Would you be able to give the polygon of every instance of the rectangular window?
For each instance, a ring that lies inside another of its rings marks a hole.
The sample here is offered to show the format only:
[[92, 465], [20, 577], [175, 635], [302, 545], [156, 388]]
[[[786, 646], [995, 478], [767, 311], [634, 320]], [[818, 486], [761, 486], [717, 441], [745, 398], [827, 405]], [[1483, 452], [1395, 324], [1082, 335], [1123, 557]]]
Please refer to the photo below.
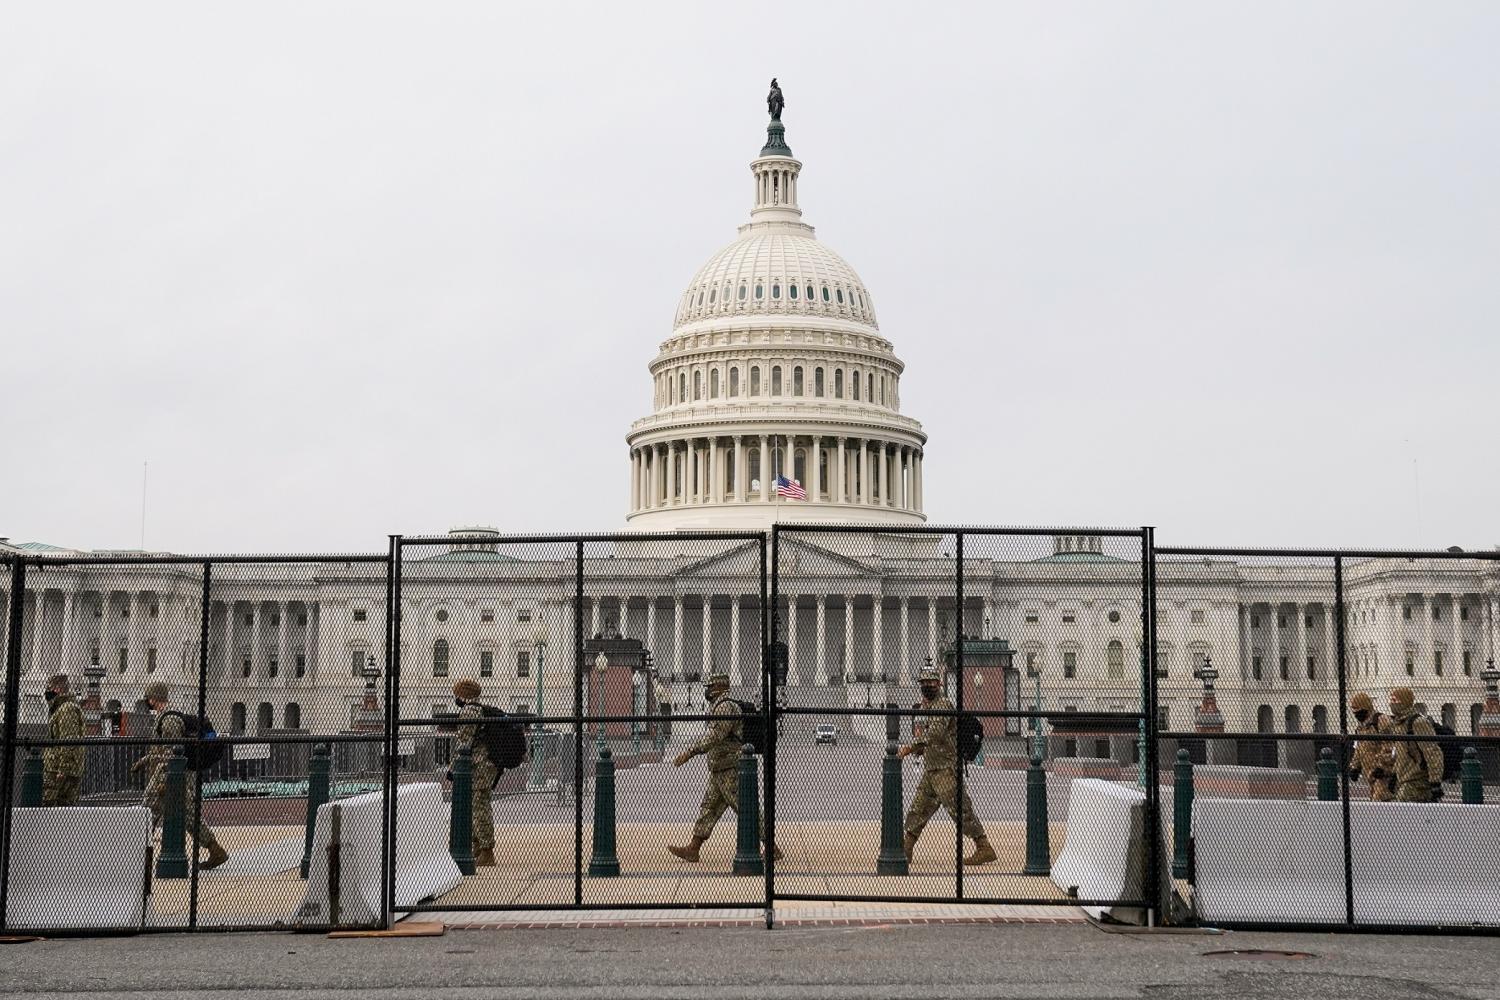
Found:
[[244, 617], [244, 624], [247, 626], [252, 626], [254, 623], [254, 617], [253, 613], [247, 613]]
[[531, 621], [532, 617], [531, 611], [527, 609], [522, 609], [517, 612], [516, 619], [518, 623], [527, 623]]
[[1412, 609], [1410, 605], [1403, 605], [1403, 618], [1406, 620], [1411, 620], [1412, 616]]
[[1250, 617], [1251, 629], [1259, 629], [1260, 625], [1260, 620], [1258, 615], [1251, 615]]
[[495, 614], [493, 609], [481, 609], [481, 623], [493, 623], [495, 619]]
[[1408, 676], [1414, 676], [1414, 655], [1409, 651], [1408, 651], [1405, 658], [1405, 671]]
[[278, 655], [273, 653], [268, 655], [268, 676], [273, 678], [278, 676], [279, 670], [279, 660]]
[[1434, 672], [1436, 676], [1443, 676], [1443, 654], [1441, 650], [1434, 650]]
[[488, 678], [493, 676], [493, 652], [488, 650], [484, 650], [480, 652], [480, 676]]
[[362, 674], [365, 661], [364, 656], [364, 651], [360, 649], [355, 649], [351, 651], [351, 675], [359, 678]]
[[242, 677], [247, 678], [251, 677], [253, 665], [251, 656], [247, 654], [242, 657]]
[[1459, 610], [1460, 620], [1465, 621], [1469, 620], [1469, 607], [1465, 605], [1460, 605]]
[[1283, 628], [1286, 627], [1287, 621], [1285, 615], [1279, 614], [1277, 615], [1278, 622], [1278, 626]]
[[367, 611], [364, 609], [355, 609], [352, 614], [352, 618], [354, 622], [367, 622]]
[[156, 603], [149, 606], [149, 614], [152, 619], [159, 617], [159, 607]]
[[517, 652], [516, 657], [516, 674], [518, 678], [522, 678], [529, 677], [530, 661], [530, 655], [529, 651], [522, 650]]
[[1200, 609], [1195, 609], [1190, 611], [1190, 624], [1203, 624], [1205, 621], [1205, 612]]
[[157, 664], [157, 649], [154, 647], [148, 647], [147, 652], [147, 663], [146, 668], [148, 673], [156, 672]]
[[127, 619], [130, 617], [130, 611], [129, 604], [127, 603], [121, 605], [121, 619]]
[[306, 653], [297, 653], [295, 656], [295, 676], [299, 678], [305, 676], [306, 668]]
[[1441, 610], [1439, 606], [1435, 605], [1431, 608], [1432, 614], [1432, 618], [1435, 622], [1441, 620]]
[[1307, 673], [1306, 675], [1309, 680], [1315, 679], [1316, 657], [1309, 655], [1306, 662]]
[[1304, 625], [1308, 628], [1312, 628], [1314, 624], [1312, 615], [1306, 615], [1304, 621]]
[[529, 702], [519, 701], [514, 704], [514, 714], [520, 714], [525, 715], [530, 714], [530, 706]]
[[273, 613], [271, 617], [270, 625], [276, 626], [280, 624], [280, 613]]
[[1472, 676], [1472, 651], [1465, 649], [1462, 654], [1462, 668], [1465, 676]]
[[1071, 613], [1064, 613], [1062, 616], [1062, 622], [1065, 624], [1072, 624], [1076, 622], [1076, 616]]
[[308, 621], [306, 613], [302, 613], [297, 616], [296, 624], [300, 627], [305, 627]]
[[123, 673], [127, 672], [128, 662], [128, 649], [125, 647], [120, 647], [118, 651], [118, 672]]
[[1257, 655], [1252, 657], [1252, 675], [1254, 679], [1259, 680], [1262, 676], [1262, 657]]
[[1279, 665], [1280, 669], [1280, 676], [1282, 680], [1289, 680], [1289, 656], [1283, 655], [1280, 659]]
[[1039, 622], [1039, 615], [1034, 612], [1028, 612], [1025, 616], [1025, 622], [1028, 624], [1035, 624]]
[[1077, 652], [1069, 650], [1063, 652], [1063, 669], [1065, 678], [1072, 678], [1076, 677]]

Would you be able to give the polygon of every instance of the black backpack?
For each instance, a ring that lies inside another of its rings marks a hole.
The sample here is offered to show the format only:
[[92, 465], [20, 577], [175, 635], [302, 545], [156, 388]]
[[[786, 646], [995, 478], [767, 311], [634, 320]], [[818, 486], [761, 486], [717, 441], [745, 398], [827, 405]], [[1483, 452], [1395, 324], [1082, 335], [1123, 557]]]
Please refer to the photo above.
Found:
[[156, 723], [156, 733], [160, 737], [164, 720], [169, 716], [177, 716], [183, 720], [185, 737], [189, 740], [203, 740], [197, 743], [189, 742], [182, 744], [187, 770], [204, 772], [223, 760], [226, 745], [218, 740], [213, 724], [206, 717], [175, 711], [163, 712]]
[[977, 758], [981, 748], [984, 734], [982, 724], [977, 717], [967, 714], [963, 714], [958, 717], [958, 725], [957, 748], [960, 755], [966, 763], [973, 763]]
[[[1461, 772], [1462, 751], [1453, 729], [1428, 717], [1428, 721], [1432, 726], [1437, 737], [1436, 741], [1443, 755], [1443, 781], [1452, 781], [1457, 779]], [[1408, 719], [1405, 731], [1407, 735], [1414, 735], [1414, 722], [1417, 717], [1415, 715]], [[1407, 749], [1414, 756], [1419, 756], [1413, 749]], [[1405, 747], [1412, 748], [1414, 744], [1406, 742]]]
[[[479, 730], [479, 740], [483, 743], [489, 759], [499, 771], [515, 768], [523, 763], [527, 750], [527, 743], [522, 724], [516, 721], [492, 723], [481, 726]], [[513, 717], [497, 707], [486, 705], [478, 705], [484, 719], [509, 719]]]
[[739, 707], [741, 715], [741, 742], [750, 744], [757, 755], [765, 755], [767, 748], [765, 718], [761, 708], [752, 702], [736, 699], [728, 699]]

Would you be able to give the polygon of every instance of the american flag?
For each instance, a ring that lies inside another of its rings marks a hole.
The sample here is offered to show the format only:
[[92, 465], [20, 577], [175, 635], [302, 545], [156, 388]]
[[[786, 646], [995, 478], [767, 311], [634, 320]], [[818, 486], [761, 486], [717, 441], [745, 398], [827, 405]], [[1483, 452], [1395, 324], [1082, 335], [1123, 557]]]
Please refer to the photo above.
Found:
[[777, 495], [785, 498], [806, 501], [808, 496], [806, 491], [797, 480], [789, 479], [783, 475], [778, 475], [775, 485]]

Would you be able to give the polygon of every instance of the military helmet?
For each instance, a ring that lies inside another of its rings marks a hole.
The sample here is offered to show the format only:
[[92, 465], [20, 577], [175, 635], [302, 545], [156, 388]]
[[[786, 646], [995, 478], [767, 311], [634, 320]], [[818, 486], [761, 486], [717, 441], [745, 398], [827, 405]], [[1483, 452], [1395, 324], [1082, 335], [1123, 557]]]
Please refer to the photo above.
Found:
[[1407, 708], [1413, 707], [1414, 701], [1414, 692], [1408, 687], [1398, 687], [1390, 692], [1390, 702], [1394, 705], [1398, 705]]
[[1364, 692], [1358, 692], [1353, 695], [1350, 701], [1350, 708], [1355, 711], [1365, 710], [1368, 711], [1373, 709], [1373, 704], [1372, 700], [1368, 694]]
[[482, 692], [481, 686], [473, 678], [462, 678], [453, 685], [453, 692], [456, 697], [467, 701], [478, 698]]
[[727, 687], [731, 684], [729, 675], [725, 672], [721, 671], [715, 671], [708, 676], [705, 683], [706, 687], [723, 686]]
[[145, 687], [143, 694], [144, 700], [151, 702], [156, 701], [165, 702], [169, 701], [170, 692], [167, 684], [163, 682], [157, 681], [149, 684]]
[[941, 678], [936, 667], [928, 665], [923, 667], [919, 674], [919, 684], [924, 683], [941, 683]]

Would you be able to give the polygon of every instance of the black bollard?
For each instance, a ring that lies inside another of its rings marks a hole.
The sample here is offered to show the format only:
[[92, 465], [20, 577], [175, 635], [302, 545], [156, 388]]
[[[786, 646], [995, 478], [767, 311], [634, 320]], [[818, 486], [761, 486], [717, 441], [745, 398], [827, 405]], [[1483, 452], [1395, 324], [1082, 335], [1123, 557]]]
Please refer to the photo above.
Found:
[[472, 848], [472, 747], [465, 745], [459, 747], [451, 766], [452, 792], [450, 814], [450, 852], [462, 875], [474, 875], [476, 868]]
[[737, 875], [764, 875], [764, 867], [759, 845], [759, 796], [758, 765], [753, 746], [747, 743], [743, 745], [738, 765], [737, 832], [737, 848], [733, 863], [733, 873]]
[[308, 874], [318, 808], [329, 801], [331, 760], [329, 744], [321, 743], [315, 745], [309, 761], [309, 773], [305, 825], [305, 845], [300, 867], [300, 877], [306, 879]]
[[1194, 795], [1194, 771], [1189, 752], [1185, 749], [1178, 749], [1174, 769], [1173, 857], [1171, 865], [1173, 878], [1186, 879], [1191, 877], [1192, 810]]
[[1319, 801], [1337, 801], [1339, 797], [1338, 763], [1333, 759], [1333, 753], [1331, 748], [1325, 746], [1321, 751], [1316, 765], [1317, 777], [1317, 796]]
[[909, 875], [909, 861], [904, 850], [902, 761], [897, 755], [899, 746], [892, 738], [887, 744], [882, 766], [881, 845], [877, 861], [877, 875]]
[[1026, 858], [1023, 875], [1050, 875], [1050, 842], [1048, 822], [1046, 775], [1041, 755], [1033, 755], [1026, 777], [1026, 816], [1027, 820], [1026, 837]]
[[20, 806], [25, 807], [41, 807], [44, 803], [44, 767], [43, 758], [33, 747], [29, 752], [23, 766]]
[[593, 850], [589, 864], [588, 874], [592, 877], [614, 877], [621, 873], [616, 848], [615, 767], [610, 749], [601, 744], [596, 769], [594, 801]]
[[167, 760], [163, 790], [161, 851], [157, 861], [156, 874], [157, 878], [186, 878], [189, 874], [189, 865], [185, 847], [186, 836], [184, 811], [186, 792], [186, 758], [178, 746]]
[[1462, 804], [1484, 804], [1484, 789], [1481, 763], [1475, 748], [1471, 746], [1464, 749], [1460, 772]]

